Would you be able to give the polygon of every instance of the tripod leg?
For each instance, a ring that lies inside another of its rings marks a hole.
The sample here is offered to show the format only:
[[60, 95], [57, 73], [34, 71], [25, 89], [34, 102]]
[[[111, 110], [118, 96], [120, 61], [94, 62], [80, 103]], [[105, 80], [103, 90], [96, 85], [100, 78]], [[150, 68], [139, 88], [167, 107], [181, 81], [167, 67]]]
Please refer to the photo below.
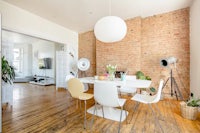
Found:
[[163, 86], [162, 90], [164, 87], [165, 87], [169, 79], [169, 77]]
[[[180, 98], [180, 100], [183, 100], [183, 97], [178, 87], [178, 85], [176, 81], [175, 82], [175, 78], [173, 78], [174, 84], [176, 87], [176, 89], [175, 94], [177, 90], [178, 91]], [[176, 93], [177, 99], [178, 101], [178, 97]]]
[[166, 84], [164, 84], [162, 89], [165, 87], [169, 80], [170, 79], [171, 79], [170, 83], [171, 81], [171, 96], [173, 96], [173, 92], [172, 83], [172, 77], [168, 77], [167, 81], [164, 83]]
[[171, 77], [170, 75], [171, 83], [171, 96], [173, 96], [173, 90], [174, 92], [173, 87], [173, 80], [172, 73], [172, 69], [171, 71]]
[[175, 95], [177, 100], [178, 100], [177, 90], [176, 92], [176, 90], [178, 86], [177, 87], [176, 82], [173, 76], [172, 81], [175, 86], [176, 84], [176, 88], [174, 90]]

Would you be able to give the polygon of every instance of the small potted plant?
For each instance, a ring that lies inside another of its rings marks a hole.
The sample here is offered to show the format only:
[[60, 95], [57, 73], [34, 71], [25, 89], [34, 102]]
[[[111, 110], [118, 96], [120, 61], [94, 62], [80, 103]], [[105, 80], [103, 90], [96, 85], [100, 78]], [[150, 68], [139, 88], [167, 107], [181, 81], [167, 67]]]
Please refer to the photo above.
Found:
[[181, 107], [181, 115], [185, 118], [189, 119], [190, 120], [196, 120], [198, 113], [198, 108], [200, 105], [200, 99], [195, 99], [193, 95], [193, 93], [191, 93], [191, 96], [189, 100], [185, 102], [182, 102], [180, 103]]

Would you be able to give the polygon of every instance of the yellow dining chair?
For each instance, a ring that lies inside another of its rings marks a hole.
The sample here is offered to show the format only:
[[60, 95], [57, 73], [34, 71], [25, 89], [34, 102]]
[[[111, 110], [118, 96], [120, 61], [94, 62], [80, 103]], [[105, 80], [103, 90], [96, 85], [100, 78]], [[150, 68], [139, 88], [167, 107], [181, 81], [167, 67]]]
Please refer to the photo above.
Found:
[[72, 97], [77, 99], [79, 100], [83, 100], [85, 104], [84, 119], [84, 128], [86, 128], [86, 109], [87, 103], [86, 101], [92, 98], [93, 98], [93, 94], [85, 93], [84, 94], [85, 89], [84, 91], [84, 86], [83, 84], [79, 79], [75, 78], [70, 78], [72, 79], [68, 80], [67, 85], [68, 83], [68, 90]]

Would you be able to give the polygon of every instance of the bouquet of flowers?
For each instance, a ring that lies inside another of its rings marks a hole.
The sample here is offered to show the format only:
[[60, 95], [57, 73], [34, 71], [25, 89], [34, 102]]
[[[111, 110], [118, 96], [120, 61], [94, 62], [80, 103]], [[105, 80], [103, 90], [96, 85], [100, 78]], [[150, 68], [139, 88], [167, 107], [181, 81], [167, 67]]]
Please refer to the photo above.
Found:
[[106, 66], [106, 70], [107, 70], [109, 74], [114, 74], [116, 70], [117, 66], [116, 64], [115, 66], [110, 64]]

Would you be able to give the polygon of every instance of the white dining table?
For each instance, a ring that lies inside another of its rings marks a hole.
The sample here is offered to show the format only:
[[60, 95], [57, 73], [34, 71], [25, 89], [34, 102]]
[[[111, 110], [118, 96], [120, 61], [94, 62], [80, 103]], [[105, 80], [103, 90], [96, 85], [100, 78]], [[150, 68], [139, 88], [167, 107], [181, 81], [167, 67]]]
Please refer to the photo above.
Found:
[[118, 86], [124, 86], [138, 88], [146, 88], [150, 87], [152, 81], [150, 80], [138, 80], [140, 79], [132, 80], [127, 80], [121, 81], [121, 79], [119, 78], [115, 78], [113, 81], [109, 80], [95, 80], [94, 77], [82, 77], [84, 78], [79, 78], [79, 79], [82, 83], [86, 83], [93, 84], [96, 82], [113, 82]]
[[[122, 87], [124, 86], [138, 88], [146, 88], [150, 87], [151, 83], [151, 81], [149, 80], [137, 80], [139, 79], [129, 81], [129, 80], [122, 81], [118, 78], [116, 78], [112, 81], [108, 80], [95, 80], [94, 77], [82, 77], [84, 78], [79, 78], [79, 80], [83, 83], [94, 84], [96, 82], [105, 82], [105, 83], [109, 82], [113, 82], [118, 87]], [[107, 107], [103, 107], [104, 111], [104, 118], [111, 119], [109, 120], [119, 121], [120, 119], [119, 120], [120, 112], [122, 110], [115, 108]], [[95, 114], [96, 115], [100, 117], [103, 117], [102, 110], [100, 106], [97, 106], [97, 110]], [[95, 108], [94, 107], [93, 105], [92, 107], [90, 107], [87, 111], [88, 113], [93, 114]], [[126, 110], [123, 110], [122, 116], [122, 120], [123, 122], [126, 118], [125, 112], [124, 111]], [[126, 111], [127, 113], [128, 116], [128, 111]]]

